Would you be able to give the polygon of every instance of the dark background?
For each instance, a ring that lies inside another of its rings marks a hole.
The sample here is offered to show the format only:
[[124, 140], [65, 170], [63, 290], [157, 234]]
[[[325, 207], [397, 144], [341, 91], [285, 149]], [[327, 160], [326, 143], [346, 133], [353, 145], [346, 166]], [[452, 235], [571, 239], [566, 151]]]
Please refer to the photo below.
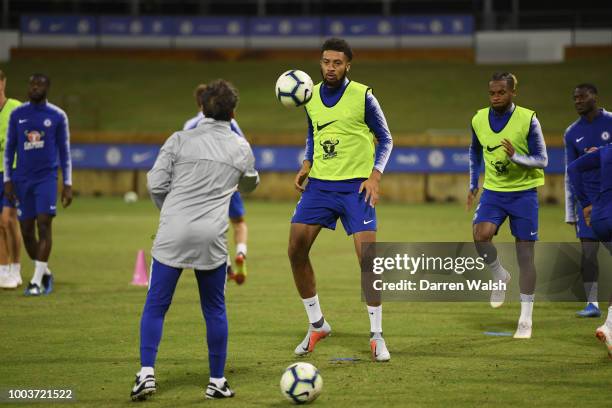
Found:
[[209, 16], [230, 15], [261, 16], [317, 16], [340, 15], [380, 15], [391, 16], [405, 14], [419, 15], [462, 14], [474, 15], [477, 30], [534, 29], [612, 28], [612, 4], [608, 1], [597, 1], [567, 2], [547, 0], [540, 1], [500, 0], [315, 0], [128, 0], [0, 0], [1, 12], [0, 26], [5, 29], [18, 29], [21, 14], [91, 14], [118, 15], [169, 15]]

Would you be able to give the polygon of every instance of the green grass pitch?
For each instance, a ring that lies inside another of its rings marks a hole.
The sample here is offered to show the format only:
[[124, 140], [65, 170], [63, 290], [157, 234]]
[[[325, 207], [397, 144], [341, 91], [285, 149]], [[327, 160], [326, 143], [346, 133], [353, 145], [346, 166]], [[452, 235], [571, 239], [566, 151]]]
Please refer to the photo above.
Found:
[[[280, 145], [284, 134], [305, 134], [306, 122], [303, 109], [286, 109], [277, 102], [274, 95], [274, 85], [278, 76], [287, 69], [304, 69], [316, 81], [320, 79], [317, 61], [249, 61], [229, 62], [163, 61], [95, 58], [54, 59], [18, 58], [0, 67], [8, 76], [7, 95], [24, 99], [27, 88], [27, 79], [31, 73], [41, 71], [50, 75], [52, 82], [50, 100], [66, 109], [73, 129], [90, 129], [106, 131], [139, 132], [173, 132], [197, 110], [191, 93], [197, 84], [221, 77], [232, 81], [240, 90], [240, 101], [237, 111], [237, 118], [246, 135], [259, 134], [278, 135]], [[478, 65], [460, 62], [362, 61], [357, 51], [350, 78], [372, 87], [384, 111], [391, 130], [395, 135], [421, 133], [429, 129], [453, 129], [468, 134], [470, 120], [476, 110], [488, 105], [487, 82], [493, 72], [509, 70], [517, 75], [519, 81], [517, 103], [536, 110], [546, 136], [559, 135], [578, 117], [573, 107], [572, 94], [574, 86], [581, 82], [594, 82], [599, 88], [601, 106], [612, 110], [612, 58], [576, 60], [555, 64], [517, 65]]]
[[[322, 232], [312, 252], [323, 310], [334, 329], [333, 336], [319, 344], [313, 356], [302, 358], [318, 367], [324, 379], [323, 392], [315, 406], [409, 407], [540, 406], [607, 406], [610, 401], [612, 363], [592, 334], [603, 319], [577, 320], [574, 315], [579, 303], [535, 303], [533, 339], [526, 341], [483, 336], [485, 330], [514, 331], [519, 312], [516, 301], [494, 311], [485, 303], [386, 303], [384, 307], [384, 331], [393, 359], [385, 365], [369, 362], [368, 319], [359, 292], [359, 275], [351, 241], [341, 230]], [[146, 199], [130, 206], [117, 199], [77, 199], [69, 210], [61, 211], [55, 222], [54, 250], [50, 264], [56, 276], [56, 292], [47, 297], [25, 298], [20, 291], [0, 291], [0, 388], [74, 388], [78, 407], [133, 407], [128, 395], [138, 367], [139, 320], [146, 289], [129, 286], [137, 249], [149, 249], [157, 224], [157, 212]], [[204, 323], [200, 313], [196, 282], [191, 271], [184, 272], [166, 320], [156, 368], [159, 392], [145, 405], [181, 407], [203, 404], [238, 407], [289, 406], [280, 394], [278, 383], [283, 369], [296, 360], [292, 351], [304, 335], [308, 322], [293, 283], [286, 253], [289, 220], [295, 203], [246, 202], [250, 233], [248, 282], [242, 287], [228, 283], [227, 294], [230, 334], [226, 375], [238, 394], [232, 401], [203, 402], [203, 390], [208, 378]], [[391, 205], [383, 203], [378, 207], [380, 241], [440, 241], [469, 240], [471, 215], [458, 205]], [[562, 207], [544, 207], [541, 212], [541, 238], [546, 241], [574, 241], [572, 230], [564, 224]], [[357, 357], [360, 362], [336, 364], [329, 361], [335, 357]], [[24, 278], [30, 279], [33, 265], [24, 260]], [[506, 226], [498, 240], [510, 240]], [[31, 406], [73, 406], [54, 403]]]

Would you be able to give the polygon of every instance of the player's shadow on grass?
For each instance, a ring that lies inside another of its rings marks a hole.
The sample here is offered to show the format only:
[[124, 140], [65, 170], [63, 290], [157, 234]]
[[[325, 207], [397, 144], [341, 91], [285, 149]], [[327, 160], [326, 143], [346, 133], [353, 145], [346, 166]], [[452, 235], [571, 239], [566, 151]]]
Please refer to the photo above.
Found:
[[278, 402], [267, 404], [264, 406], [271, 407], [282, 407], [286, 408], [289, 406], [291, 406], [291, 403], [287, 400], [282, 397], [281, 398]]
[[[74, 295], [89, 295], [93, 294], [98, 295], [111, 295], [116, 296], [120, 294], [141, 294], [144, 302], [144, 298], [146, 295], [146, 291], [139, 287], [133, 286], [128, 283], [124, 285], [118, 285], [114, 283], [103, 284], [97, 283], [86, 284], [76, 281], [71, 281], [55, 280], [52, 294], [48, 296], [53, 297], [67, 294]], [[20, 295], [23, 291], [19, 291]], [[40, 298], [45, 298], [45, 295]]]
[[298, 342], [302, 340], [306, 332], [306, 327], [302, 330], [287, 331], [277, 330], [263, 330], [259, 327], [255, 333], [251, 328], [242, 330], [238, 329], [230, 328], [230, 337], [243, 337], [241, 336], [257, 338], [264, 337], [279, 337], [284, 339], [289, 336], [293, 336], [297, 339], [299, 338]]
[[480, 320], [471, 320], [467, 319], [463, 320], [465, 327], [480, 333], [487, 331], [489, 332], [504, 331], [512, 331], [516, 330], [517, 324], [517, 316], [492, 316], [489, 318], [482, 316]]
[[[193, 366], [193, 359], [188, 360], [184, 360], [184, 364], [180, 364], [180, 360], [173, 358], [174, 363], [179, 362], [170, 368], [170, 372], [164, 374], [159, 386], [160, 390], [168, 391], [176, 388], [185, 387], [199, 387], [202, 391], [202, 395], [209, 381], [207, 366], [208, 360], [202, 360], [202, 367], [197, 367]], [[249, 378], [253, 376], [253, 368], [248, 365], [237, 365], [233, 364], [226, 368], [225, 372], [230, 382], [238, 384], [244, 381], [248, 381]]]

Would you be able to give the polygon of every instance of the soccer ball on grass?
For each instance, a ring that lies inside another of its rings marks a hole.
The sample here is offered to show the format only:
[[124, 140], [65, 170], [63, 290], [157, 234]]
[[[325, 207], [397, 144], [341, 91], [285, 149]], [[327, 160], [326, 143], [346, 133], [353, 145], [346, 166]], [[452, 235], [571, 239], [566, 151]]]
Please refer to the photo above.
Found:
[[302, 362], [292, 364], [286, 368], [281, 378], [280, 384], [281, 392], [288, 400], [296, 404], [308, 403], [314, 401], [319, 395], [322, 389], [323, 383], [322, 377], [316, 367], [311, 364]]
[[138, 201], [138, 196], [136, 192], [132, 191], [129, 191], [124, 194], [124, 201], [129, 204], [134, 203]]

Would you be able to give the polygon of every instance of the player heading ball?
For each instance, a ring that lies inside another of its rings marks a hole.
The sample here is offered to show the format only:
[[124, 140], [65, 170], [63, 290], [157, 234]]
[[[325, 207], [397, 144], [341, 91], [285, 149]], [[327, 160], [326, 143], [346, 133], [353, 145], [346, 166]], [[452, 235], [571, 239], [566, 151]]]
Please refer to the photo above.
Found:
[[[295, 348], [295, 354], [303, 355], [313, 351], [316, 343], [331, 333], [331, 327], [323, 316], [317, 295], [314, 272], [309, 257], [309, 252], [322, 227], [335, 230], [337, 219], [341, 219], [346, 233], [353, 236], [357, 257], [362, 265], [362, 244], [375, 242], [377, 225], [375, 207], [378, 200], [379, 182], [392, 149], [392, 139], [382, 110], [370, 87], [350, 80], [347, 76], [351, 68], [353, 54], [350, 46], [344, 39], [331, 38], [325, 41], [321, 49], [320, 67], [323, 81], [314, 86], [312, 99], [306, 104], [308, 127], [306, 148], [302, 167], [295, 178], [295, 188], [302, 193], [291, 222], [288, 253], [296, 286], [305, 308], [310, 323], [305, 339]], [[388, 361], [390, 357], [382, 333], [382, 307], [379, 299], [366, 299], [370, 325], [370, 347], [374, 361]], [[375, 148], [373, 137], [379, 142]], [[308, 177], [308, 185], [303, 186]]]

